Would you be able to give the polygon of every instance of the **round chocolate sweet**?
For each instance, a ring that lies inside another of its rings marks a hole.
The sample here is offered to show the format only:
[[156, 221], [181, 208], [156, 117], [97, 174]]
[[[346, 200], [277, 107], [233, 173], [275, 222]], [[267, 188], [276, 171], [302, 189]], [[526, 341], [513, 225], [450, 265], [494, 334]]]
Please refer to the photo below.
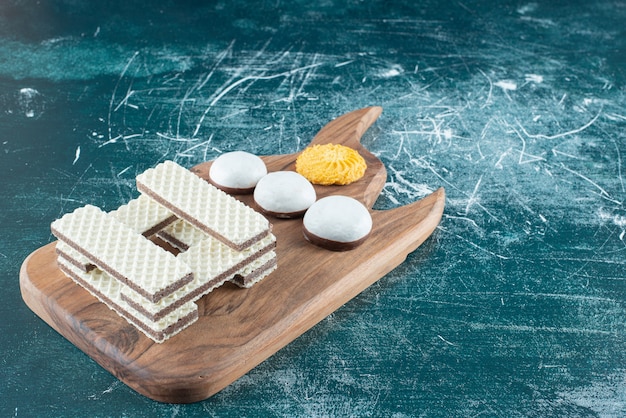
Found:
[[211, 183], [217, 187], [228, 193], [235, 194], [248, 194], [252, 192], [260, 179], [267, 174], [267, 169], [263, 160], [259, 157], [253, 154], [243, 151], [234, 151], [220, 155], [212, 164], [209, 171], [209, 178]]
[[357, 200], [347, 196], [339, 195], [333, 195], [321, 199], [316, 202], [306, 211], [303, 221], [303, 232], [306, 239], [314, 244], [327, 249], [337, 251], [344, 251], [356, 248], [366, 240], [372, 230], [372, 218], [367, 208]]
[[281, 218], [294, 218], [303, 215], [308, 208], [315, 202], [317, 196], [314, 187], [308, 180], [298, 173], [291, 171], [276, 171], [268, 174], [259, 180], [254, 191], [254, 200], [256, 204], [265, 214]]

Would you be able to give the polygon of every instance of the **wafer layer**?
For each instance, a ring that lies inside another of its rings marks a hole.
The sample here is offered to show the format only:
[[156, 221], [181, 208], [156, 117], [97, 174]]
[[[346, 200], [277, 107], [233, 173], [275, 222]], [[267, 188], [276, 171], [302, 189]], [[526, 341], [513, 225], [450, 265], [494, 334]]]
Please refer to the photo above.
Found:
[[192, 302], [185, 304], [157, 321], [152, 321], [146, 318], [120, 298], [120, 291], [124, 285], [101, 270], [95, 269], [88, 273], [83, 272], [61, 259], [58, 263], [60, 269], [77, 283], [88, 291], [99, 300], [156, 342], [160, 343], [174, 335], [193, 323], [198, 319], [198, 312], [197, 305]]
[[[189, 228], [175, 228], [173, 223], [169, 229], [180, 232], [185, 231], [189, 234], [175, 234], [174, 240], [193, 242], [191, 249], [177, 256], [191, 266], [194, 271], [194, 280], [182, 288], [167, 296], [157, 303], [146, 303], [141, 301], [132, 289], [123, 289], [121, 297], [130, 304], [149, 318], [156, 320], [187, 301], [199, 299], [232, 278], [233, 274], [250, 270], [249, 266], [261, 266], [265, 261], [259, 264], [257, 260], [261, 259], [268, 260], [266, 255], [271, 252], [275, 260], [274, 250], [276, 245], [275, 235], [271, 234], [244, 251], [238, 252], [212, 237], [208, 236], [189, 224]], [[175, 223], [187, 223], [182, 220]]]
[[201, 281], [209, 280], [221, 274], [226, 274], [225, 280], [236, 273], [243, 265], [245, 257], [242, 253], [234, 251], [232, 249], [216, 239], [205, 239], [188, 250], [178, 255], [178, 258], [184, 262], [192, 268], [197, 279]]
[[[138, 233], [148, 237], [154, 234], [177, 219], [174, 214], [145, 195], [141, 195], [137, 198], [132, 200], [128, 203], [108, 213], [119, 221]], [[64, 257], [82, 270], [87, 272], [95, 267], [87, 258], [64, 242], [60, 241], [56, 246], [56, 250], [59, 255]]]
[[156, 302], [190, 282], [193, 278], [192, 269], [173, 255], [135, 232], [94, 206], [88, 205], [74, 211], [53, 222], [51, 226], [53, 234], [89, 259], [98, 267], [127, 285], [151, 302]]
[[[237, 252], [214, 238], [210, 237], [183, 221], [178, 221], [186, 224], [189, 228], [171, 228], [179, 232], [176, 236], [175, 240], [198, 241], [207, 240], [211, 243], [204, 244], [201, 249], [195, 250], [198, 264], [213, 264], [215, 268], [206, 267], [201, 274], [194, 274], [194, 280], [155, 303], [148, 301], [134, 290], [127, 286], [120, 286], [120, 298], [151, 321], [158, 321], [185, 303], [197, 300], [225, 282], [232, 279], [233, 274], [238, 274], [241, 279], [239, 285], [247, 288], [251, 280], [246, 278], [254, 271], [256, 276], [260, 267], [267, 263], [270, 258], [275, 258], [274, 248], [276, 244], [275, 237], [272, 233], [245, 251]], [[61, 241], [57, 241], [57, 253], [67, 262], [85, 272], [96, 267], [91, 261], [80, 253]], [[268, 258], [270, 251], [272, 256]], [[180, 233], [186, 231], [185, 235]]]
[[144, 195], [140, 196], [119, 207], [119, 208], [110, 212], [111, 215], [115, 216], [117, 220], [128, 226], [136, 232], [147, 237], [152, 235], [170, 223], [176, 220], [176, 216], [169, 210], [148, 197]]
[[[114, 299], [121, 299], [146, 318], [154, 322], [159, 321], [186, 303], [195, 301], [218, 286], [224, 283], [230, 276], [226, 273], [218, 276], [209, 281], [207, 280], [203, 281], [195, 280], [173, 293], [162, 298], [159, 302], [155, 303], [149, 302], [135, 291], [122, 283], [118, 281], [119, 285], [115, 289], [119, 289], [119, 295]], [[93, 268], [90, 271], [97, 268], [92, 264], [81, 254], [75, 251], [61, 241], [57, 241], [57, 247], [61, 246], [62, 251], [57, 251], [60, 258], [58, 263], [75, 267], [83, 273], [88, 273], [84, 269], [84, 265], [89, 265]], [[73, 256], [79, 257], [82, 261], [77, 261]], [[68, 247], [70, 251], [64, 252]]]
[[144, 172], [137, 177], [137, 188], [170, 210], [180, 218], [184, 219], [204, 232], [215, 237], [229, 246], [239, 251], [244, 249], [268, 234], [270, 227], [268, 220], [262, 215], [231, 196], [223, 192], [181, 166], [171, 161], [166, 161]]
[[157, 303], [145, 303], [139, 299], [132, 289], [122, 289], [121, 298], [148, 317], [158, 319], [172, 310], [182, 303], [189, 301], [195, 301], [230, 279], [233, 275], [249, 262], [249, 257], [233, 255], [234, 251], [223, 243], [211, 237], [207, 237], [203, 243], [197, 246], [198, 250], [191, 252], [191, 250], [176, 256], [187, 263], [191, 260], [195, 264], [190, 265], [194, 272], [194, 279], [188, 284], [162, 299]]
[[79, 269], [84, 272], [88, 272], [92, 270], [96, 267], [91, 261], [80, 252], [76, 250], [69, 245], [64, 242], [59, 240], [56, 244], [55, 249], [57, 255], [73, 265]]
[[235, 275], [230, 281], [240, 287], [248, 288], [266, 277], [277, 268], [277, 260], [275, 251], [271, 251], [257, 259], [240, 270]]
[[[158, 232], [157, 236], [181, 251], [185, 251], [194, 246], [211, 237], [191, 224], [184, 220], [179, 219]], [[260, 240], [239, 252], [246, 256], [259, 251], [268, 246], [275, 247], [276, 243], [276, 237], [270, 232]], [[234, 253], [239, 251], [232, 250]]]

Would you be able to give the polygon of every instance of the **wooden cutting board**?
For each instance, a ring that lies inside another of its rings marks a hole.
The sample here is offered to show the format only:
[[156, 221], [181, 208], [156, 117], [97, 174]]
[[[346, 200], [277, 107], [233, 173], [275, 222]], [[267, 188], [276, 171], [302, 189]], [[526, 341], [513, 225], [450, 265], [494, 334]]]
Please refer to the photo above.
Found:
[[[334, 252], [315, 247], [303, 238], [301, 219], [289, 220], [271, 219], [277, 240], [278, 269], [264, 280], [249, 289], [241, 289], [228, 283], [199, 300], [199, 321], [162, 344], [157, 344], [138, 331], [63, 274], [57, 267], [54, 242], [36, 250], [24, 261], [20, 273], [20, 283], [23, 300], [37, 315], [116, 377], [141, 394], [158, 401], [176, 403], [190, 403], [208, 398], [243, 375], [337, 309], [405, 260], [406, 256], [431, 235], [441, 219], [445, 197], [443, 188], [413, 204], [386, 211], [371, 210], [373, 229], [370, 237], [359, 247], [349, 252]], [[318, 197], [336, 194], [352, 196], [371, 208], [386, 182], [386, 171], [383, 163], [360, 144], [361, 135], [375, 122], [383, 109], [377, 107], [369, 107], [343, 115], [325, 126], [311, 143], [340, 143], [359, 150], [368, 163], [368, 168], [362, 180], [346, 186], [316, 186]], [[263, 157], [269, 171], [294, 170], [296, 154]], [[206, 179], [211, 162], [206, 162], [192, 168], [193, 172]], [[237, 197], [252, 206], [251, 196]]]

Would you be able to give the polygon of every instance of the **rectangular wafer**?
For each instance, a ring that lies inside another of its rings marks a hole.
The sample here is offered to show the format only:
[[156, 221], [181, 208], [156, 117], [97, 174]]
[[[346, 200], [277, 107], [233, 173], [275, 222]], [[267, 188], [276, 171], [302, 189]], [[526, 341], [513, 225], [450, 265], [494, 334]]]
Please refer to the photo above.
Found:
[[273, 249], [272, 239], [268, 237], [254, 245], [258, 246], [258, 250], [250, 254], [245, 252], [234, 251], [229, 247], [217, 240], [212, 238], [208, 238], [193, 246], [185, 252], [179, 254], [178, 257], [180, 259], [192, 268], [196, 277], [200, 280], [210, 280], [218, 275], [223, 276], [223, 282], [229, 279], [238, 271], [257, 257]]
[[143, 195], [139, 196], [109, 213], [117, 218], [117, 220], [125, 224], [138, 233], [148, 237], [160, 230], [164, 227], [177, 219], [173, 213], [147, 196]]
[[249, 288], [266, 277], [277, 268], [277, 260], [275, 251], [272, 251], [265, 254], [243, 268], [237, 272], [234, 277], [230, 279], [231, 282], [242, 288]]
[[[152, 321], [158, 321], [184, 304], [188, 302], [192, 302], [196, 300], [206, 291], [210, 291], [215, 287], [208, 283], [192, 280], [189, 284], [162, 298], [158, 302], [154, 303], [148, 301], [134, 290], [122, 283], [118, 286], [120, 293], [118, 297], [143, 315], [143, 316]], [[62, 241], [57, 241], [57, 248], [61, 247], [60, 251], [57, 250], [59, 264], [71, 265], [83, 273], [87, 273], [98, 268], [91, 263], [80, 253], [74, 250]], [[222, 283], [228, 278], [227, 274], [217, 278], [218, 285]], [[89, 270], [84, 269], [88, 266]]]
[[81, 271], [71, 264], [59, 259], [59, 266], [62, 271], [78, 284], [111, 309], [154, 341], [160, 343], [181, 331], [198, 319], [198, 309], [195, 303], [184, 304], [157, 321], [149, 320], [120, 298], [120, 291], [124, 285], [101, 270], [95, 269], [88, 273]]
[[[153, 235], [158, 231], [175, 221], [177, 218], [174, 214], [145, 195], [141, 195], [137, 198], [132, 200], [109, 213], [119, 221], [125, 224], [136, 232], [148, 237]], [[62, 241], [58, 241], [56, 248], [57, 255], [64, 257], [82, 270], [88, 272], [95, 267], [91, 261]]]
[[[244, 269], [269, 252], [273, 253], [276, 246], [276, 237], [271, 234], [244, 251], [239, 253], [215, 238], [206, 235], [189, 224], [184, 228], [176, 228], [174, 224], [184, 222], [180, 220], [166, 228], [172, 230], [176, 240], [183, 240], [198, 239], [186, 252], [181, 253], [176, 256], [194, 269], [194, 280], [182, 288], [165, 297], [157, 303], [148, 303], [141, 301], [132, 289], [122, 289], [122, 299], [151, 319], [156, 320], [187, 301], [196, 300], [210, 292], [232, 278], [234, 274]], [[199, 231], [195, 234], [192, 230]]]
[[[131, 288], [125, 286], [121, 287], [121, 299], [152, 321], [156, 321], [162, 318], [185, 303], [196, 300], [231, 279], [232, 271], [237, 268], [238, 285], [242, 287], [249, 287], [253, 284], [250, 277], [256, 277], [262, 272], [258, 269], [268, 261], [267, 253], [271, 252], [275, 260], [276, 237], [271, 233], [263, 239], [242, 252], [237, 252], [224, 244], [205, 234], [183, 220], [179, 220], [165, 228], [169, 232], [163, 235], [170, 240], [177, 242], [186, 248], [198, 244], [204, 240], [213, 241], [211, 247], [219, 259], [214, 257], [198, 260], [198, 263], [216, 263], [223, 267], [201, 276], [196, 274], [190, 283], [163, 298], [157, 304], [148, 301]], [[91, 271], [95, 266], [89, 259], [62, 241], [58, 241], [56, 247], [58, 255], [84, 272]], [[221, 247], [220, 251], [215, 249]]]
[[[163, 240], [181, 251], [186, 251], [191, 247], [198, 244], [209, 237], [209, 236], [202, 231], [183, 219], [179, 219], [159, 231], [156, 235]], [[276, 246], [276, 237], [270, 232], [261, 239], [250, 246], [240, 251], [249, 254], [258, 251], [268, 245]]]
[[179, 260], [172, 254], [161, 248], [95, 206], [87, 205], [54, 221], [51, 226], [53, 234], [89, 259], [94, 264], [112, 276], [126, 284], [151, 302], [156, 302], [192, 281], [193, 275], [191, 268]]
[[262, 215], [238, 200], [218, 189], [186, 169], [171, 161], [166, 161], [153, 168], [147, 170], [138, 176], [136, 180], [138, 190], [149, 196], [181, 218], [190, 223], [207, 234], [211, 235], [238, 251], [243, 250], [266, 235], [270, 232], [270, 225], [267, 219]]
[[84, 272], [88, 272], [92, 270], [96, 267], [91, 261], [80, 252], [76, 250], [69, 245], [63, 241], [60, 240], [56, 242], [55, 250], [58, 256], [58, 257], [62, 257], [66, 261], [72, 264], [79, 269]]
[[[196, 301], [216, 288], [220, 286], [231, 278], [233, 273], [240, 264], [233, 265], [226, 263], [220, 265], [221, 269], [216, 269], [212, 271], [212, 275], [201, 275], [194, 272], [194, 280], [180, 289], [169, 295], [163, 298], [157, 303], [149, 303], [137, 297], [135, 291], [129, 288], [122, 289], [120, 297], [127, 303], [148, 318], [155, 320], [159, 319], [176, 309], [182, 304], [192, 301]], [[225, 245], [220, 242], [219, 245]]]

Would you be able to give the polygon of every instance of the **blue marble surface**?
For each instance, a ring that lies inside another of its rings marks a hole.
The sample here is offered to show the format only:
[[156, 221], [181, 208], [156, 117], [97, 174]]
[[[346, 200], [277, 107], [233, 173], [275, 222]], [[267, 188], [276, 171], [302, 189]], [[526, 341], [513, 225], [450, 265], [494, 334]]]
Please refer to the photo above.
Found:
[[[394, 416], [622, 416], [626, 414], [626, 27], [626, 2], [618, 0], [580, 1], [326, 1], [92, 2], [72, 0], [34, 1], [4, 0], [0, 5], [0, 260], [0, 416]], [[214, 397], [191, 406], [156, 403], [130, 390], [30, 312], [20, 297], [18, 267], [29, 253], [52, 240], [49, 222], [86, 203], [111, 210], [136, 195], [135, 175], [167, 158], [189, 167], [236, 148], [263, 155], [300, 151], [323, 125], [338, 115], [369, 105], [381, 105], [385, 112], [362, 140], [388, 168], [388, 181], [375, 207], [385, 209], [409, 203], [443, 185], [447, 193], [446, 213], [436, 233], [402, 265], [284, 349]]]

